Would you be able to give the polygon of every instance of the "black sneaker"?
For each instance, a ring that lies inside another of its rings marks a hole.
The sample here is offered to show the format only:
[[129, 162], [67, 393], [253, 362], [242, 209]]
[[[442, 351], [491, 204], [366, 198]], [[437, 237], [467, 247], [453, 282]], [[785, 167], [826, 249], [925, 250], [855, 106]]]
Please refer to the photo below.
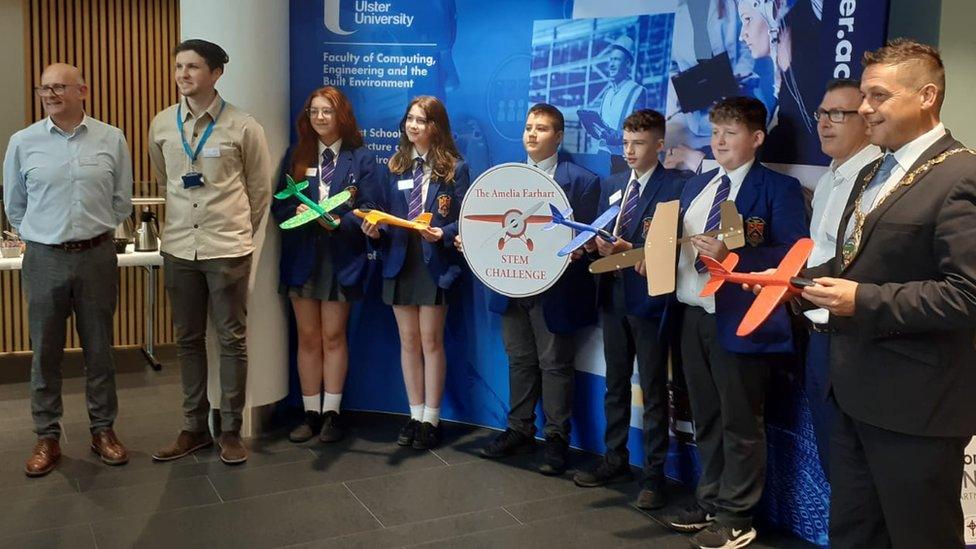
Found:
[[636, 502], [637, 507], [644, 510], [656, 510], [665, 507], [667, 503], [667, 496], [663, 489], [659, 489], [643, 488], [638, 495]]
[[752, 543], [757, 538], [757, 533], [755, 529], [751, 527], [740, 529], [734, 528], [730, 526], [713, 523], [706, 528], [695, 535], [690, 540], [692, 546], [702, 549], [737, 549], [745, 547]]
[[439, 427], [429, 422], [423, 422], [418, 429], [412, 444], [413, 449], [424, 450], [431, 449], [437, 446], [439, 439]]
[[414, 419], [410, 419], [401, 429], [398, 436], [397, 443], [400, 446], [412, 446], [415, 438], [420, 427], [420, 422]]
[[511, 429], [507, 429], [498, 435], [480, 451], [482, 457], [493, 459], [514, 455], [520, 453], [530, 453], [534, 451], [535, 447], [535, 438]]
[[323, 414], [322, 419], [322, 425], [319, 436], [319, 440], [324, 443], [329, 443], [338, 441], [342, 439], [344, 435], [344, 431], [342, 427], [341, 415], [335, 411], [328, 411]]
[[706, 511], [696, 504], [692, 505], [680, 511], [675, 515], [667, 519], [667, 525], [672, 529], [681, 532], [697, 532], [711, 525], [714, 521], [715, 515]]
[[289, 433], [289, 441], [296, 443], [302, 443], [307, 441], [314, 437], [319, 430], [322, 423], [322, 416], [318, 412], [312, 411], [306, 411], [304, 421]]
[[545, 475], [554, 476], [563, 474], [566, 471], [569, 446], [567, 442], [558, 434], [551, 434], [546, 437], [544, 449], [544, 462], [538, 467], [539, 472]]
[[579, 471], [574, 475], [573, 480], [576, 485], [582, 487], [596, 487], [614, 483], [625, 482], [632, 481], [634, 477], [628, 462], [624, 460], [619, 464], [614, 464], [605, 455], [596, 466], [596, 467], [589, 471]]

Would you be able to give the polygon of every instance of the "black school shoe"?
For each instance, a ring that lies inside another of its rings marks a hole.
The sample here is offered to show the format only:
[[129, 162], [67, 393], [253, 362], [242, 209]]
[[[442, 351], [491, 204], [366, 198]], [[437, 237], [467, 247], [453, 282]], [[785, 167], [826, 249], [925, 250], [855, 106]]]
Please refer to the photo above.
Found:
[[422, 422], [413, 441], [412, 447], [417, 450], [427, 450], [436, 447], [439, 441], [439, 426], [436, 426], [429, 422]]
[[324, 443], [329, 443], [338, 441], [342, 439], [344, 435], [344, 431], [340, 414], [334, 411], [328, 411], [323, 414], [322, 419], [322, 425], [319, 436], [319, 440]]
[[289, 433], [289, 441], [296, 443], [302, 443], [307, 441], [314, 437], [320, 430], [322, 423], [322, 416], [318, 412], [312, 411], [306, 411], [304, 421]]
[[408, 447], [413, 445], [415, 438], [420, 427], [420, 422], [414, 419], [409, 419], [407, 422], [401, 429], [398, 436], [397, 443], [400, 446]]
[[566, 470], [567, 464], [569, 445], [559, 434], [551, 434], [546, 436], [543, 463], [539, 466], [538, 471], [545, 475], [554, 476], [563, 474]]
[[588, 471], [579, 471], [574, 475], [573, 480], [576, 485], [582, 487], [595, 487], [622, 482], [628, 482], [633, 480], [633, 474], [628, 463], [625, 459], [619, 464], [613, 464], [605, 455], [594, 468]]
[[534, 451], [535, 447], [535, 438], [511, 429], [507, 429], [498, 435], [484, 447], [480, 450], [480, 455], [485, 458], [494, 459], [513, 455], [521, 453], [530, 453]]

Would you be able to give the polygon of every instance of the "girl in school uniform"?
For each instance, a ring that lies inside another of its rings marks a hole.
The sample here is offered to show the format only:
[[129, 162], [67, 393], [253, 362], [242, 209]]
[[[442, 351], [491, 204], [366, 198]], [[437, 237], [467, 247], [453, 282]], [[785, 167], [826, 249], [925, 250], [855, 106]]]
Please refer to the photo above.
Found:
[[[286, 174], [296, 181], [308, 180], [309, 186], [301, 192], [316, 202], [348, 189], [352, 197], [330, 213], [339, 225], [334, 227], [321, 218], [296, 228], [281, 231], [280, 279], [279, 291], [290, 298], [295, 315], [298, 337], [297, 363], [306, 418], [288, 437], [294, 442], [304, 442], [317, 435], [322, 442], [338, 441], [343, 435], [340, 407], [348, 366], [346, 327], [352, 303], [362, 298], [366, 268], [366, 240], [361, 233], [359, 220], [352, 212], [353, 208], [371, 204], [381, 192], [376, 159], [365, 147], [350, 103], [341, 91], [333, 87], [323, 87], [311, 92], [297, 120], [297, 140], [285, 160], [278, 192], [286, 188]], [[273, 203], [272, 212], [279, 223], [309, 209], [293, 196]]]
[[438, 427], [446, 370], [446, 359], [443, 341], [444, 326], [450, 294], [462, 268], [463, 260], [453, 245], [462, 198], [470, 183], [468, 167], [460, 155], [453, 140], [446, 109], [436, 97], [421, 96], [412, 99], [400, 124], [401, 136], [396, 152], [389, 162], [390, 177], [385, 192], [384, 210], [399, 217], [412, 219], [425, 212], [433, 214], [430, 226], [422, 231], [362, 222], [363, 233], [377, 241], [383, 257], [383, 300], [394, 308], [401, 344], [401, 364], [410, 407], [410, 419], [400, 431], [397, 444], [418, 449], [433, 448], [439, 440]]

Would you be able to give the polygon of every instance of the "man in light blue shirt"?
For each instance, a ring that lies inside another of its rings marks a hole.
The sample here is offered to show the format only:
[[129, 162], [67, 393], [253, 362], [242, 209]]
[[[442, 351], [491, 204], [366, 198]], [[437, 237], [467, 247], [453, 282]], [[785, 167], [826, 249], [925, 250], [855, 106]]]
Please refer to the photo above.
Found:
[[38, 440], [24, 470], [29, 477], [43, 476], [52, 470], [60, 457], [62, 360], [67, 318], [73, 311], [84, 354], [87, 379], [86, 392], [92, 437], [91, 448], [107, 465], [125, 464], [129, 456], [112, 429], [118, 409], [112, 351], [113, 318], [117, 297], [117, 261], [112, 240], [114, 228], [131, 213], [132, 174], [131, 161], [125, 138], [120, 130], [85, 115], [83, 104], [89, 90], [76, 66], [57, 63], [46, 68], [36, 91], [48, 116], [11, 136], [4, 160], [4, 204], [7, 218], [27, 243], [22, 278], [28, 303], [29, 332], [32, 344], [31, 407]]

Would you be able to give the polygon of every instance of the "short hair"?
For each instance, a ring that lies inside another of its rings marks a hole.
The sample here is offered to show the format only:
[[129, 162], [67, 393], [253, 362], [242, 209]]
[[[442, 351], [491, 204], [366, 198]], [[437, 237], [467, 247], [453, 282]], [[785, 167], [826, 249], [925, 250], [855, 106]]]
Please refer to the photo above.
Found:
[[861, 83], [859, 79], [841, 78], [835, 78], [828, 81], [826, 85], [826, 92], [833, 91], [839, 89], [853, 89], [859, 92]]
[[623, 123], [623, 130], [627, 131], [636, 132], [649, 131], [653, 133], [659, 133], [662, 138], [664, 137], [666, 124], [665, 117], [658, 111], [651, 109], [639, 109], [627, 116]]
[[898, 76], [904, 81], [910, 79], [909, 85], [919, 88], [929, 83], [935, 84], [937, 88], [937, 107], [941, 107], [945, 94], [945, 68], [940, 54], [937, 48], [905, 38], [898, 38], [890, 41], [884, 46], [874, 51], [867, 51], [863, 54], [862, 63], [864, 68], [877, 64], [899, 67]]
[[709, 120], [713, 123], [739, 122], [745, 125], [749, 131], [761, 131], [766, 134], [767, 110], [762, 102], [754, 97], [738, 96], [724, 98], [716, 102], [709, 111]]
[[229, 62], [229, 58], [225, 50], [215, 43], [199, 39], [190, 39], [182, 42], [175, 48], [173, 54], [174, 56], [183, 51], [193, 51], [203, 58], [211, 71], [219, 69], [223, 71], [225, 64]]
[[552, 120], [555, 131], [559, 132], [564, 131], [565, 124], [564, 117], [561, 111], [553, 105], [545, 103], [535, 103], [528, 111], [526, 116], [534, 115], [543, 115], [547, 116]]

